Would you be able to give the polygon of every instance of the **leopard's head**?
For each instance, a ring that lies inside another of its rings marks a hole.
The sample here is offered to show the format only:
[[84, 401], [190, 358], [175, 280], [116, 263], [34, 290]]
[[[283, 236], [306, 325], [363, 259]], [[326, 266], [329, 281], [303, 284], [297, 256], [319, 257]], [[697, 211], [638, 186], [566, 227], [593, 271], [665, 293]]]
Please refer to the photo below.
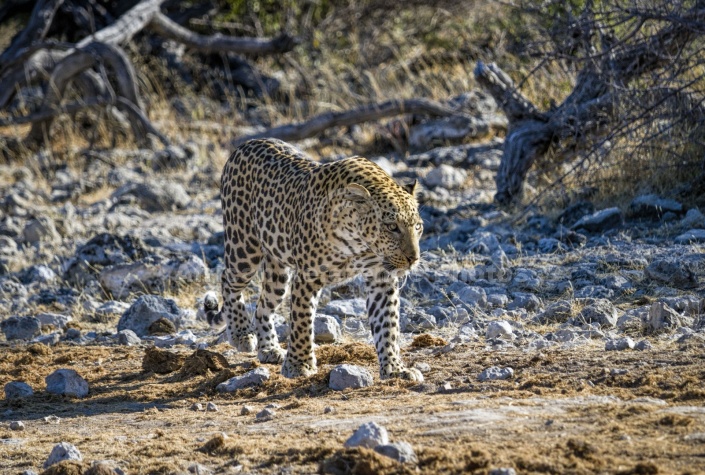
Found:
[[403, 186], [396, 184], [390, 177], [382, 182], [372, 181], [365, 183], [352, 183], [345, 186], [339, 206], [333, 208], [331, 223], [331, 234], [355, 253], [372, 252], [379, 258], [385, 270], [395, 274], [402, 274], [410, 270], [420, 259], [419, 240], [423, 231], [423, 223], [418, 211], [418, 204], [416, 198], [417, 182]]

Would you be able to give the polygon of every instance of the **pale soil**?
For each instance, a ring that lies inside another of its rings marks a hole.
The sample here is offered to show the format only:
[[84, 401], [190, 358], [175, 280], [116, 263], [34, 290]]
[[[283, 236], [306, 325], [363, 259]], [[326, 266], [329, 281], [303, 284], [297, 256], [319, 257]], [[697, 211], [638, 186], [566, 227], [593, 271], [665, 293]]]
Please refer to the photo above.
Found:
[[[277, 374], [278, 368], [269, 366], [273, 376], [263, 387], [223, 395], [212, 391], [215, 383], [257, 365], [252, 355], [232, 353], [226, 344], [215, 348], [226, 353], [230, 367], [216, 374], [194, 375], [187, 372], [158, 375], [142, 370], [143, 348], [95, 346], [5, 347], [0, 355], [0, 386], [12, 380], [24, 380], [35, 388], [35, 396], [22, 402], [0, 402], [0, 473], [17, 474], [29, 468], [39, 472], [52, 447], [61, 440], [77, 445], [86, 463], [110, 458], [127, 473], [169, 473], [183, 471], [196, 462], [219, 473], [406, 473], [487, 473], [491, 468], [514, 467], [518, 473], [631, 474], [705, 473], [705, 358], [702, 344], [656, 343], [654, 351], [607, 352], [595, 345], [528, 352], [517, 349], [493, 351], [480, 344], [463, 344], [444, 354], [439, 347], [408, 348], [404, 356], [409, 363], [426, 362], [432, 367], [423, 385], [378, 381], [370, 388], [338, 392], [327, 389], [327, 375], [333, 365], [346, 360], [376, 370], [372, 347], [358, 343], [319, 347], [319, 376], [290, 381]], [[361, 422], [376, 421], [388, 428], [391, 440], [411, 442], [419, 458], [419, 466], [399, 464], [368, 450], [343, 450], [343, 443]], [[81, 401], [45, 394], [43, 378], [59, 367], [75, 368], [90, 384], [91, 394]], [[515, 371], [514, 380], [479, 383], [476, 375], [487, 366], [511, 366]], [[254, 414], [240, 415], [242, 405], [251, 405], [257, 412], [272, 403], [280, 405], [272, 421], [256, 422]], [[219, 412], [197, 412], [189, 409], [196, 402], [215, 402]], [[9, 431], [8, 421], [24, 420], [26, 431]], [[61, 419], [57, 425], [43, 420], [53, 414]], [[628, 370], [624, 375], [610, 376], [612, 369]], [[193, 352], [182, 348], [184, 356]]]

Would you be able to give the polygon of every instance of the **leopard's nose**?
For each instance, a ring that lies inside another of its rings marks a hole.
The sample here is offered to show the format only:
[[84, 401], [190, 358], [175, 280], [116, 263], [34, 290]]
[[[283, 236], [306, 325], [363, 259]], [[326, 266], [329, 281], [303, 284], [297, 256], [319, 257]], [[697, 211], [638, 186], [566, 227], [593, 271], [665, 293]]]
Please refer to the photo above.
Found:
[[409, 263], [409, 266], [413, 266], [415, 264], [419, 261], [420, 257], [417, 253], [413, 253], [415, 254], [407, 255], [406, 258]]

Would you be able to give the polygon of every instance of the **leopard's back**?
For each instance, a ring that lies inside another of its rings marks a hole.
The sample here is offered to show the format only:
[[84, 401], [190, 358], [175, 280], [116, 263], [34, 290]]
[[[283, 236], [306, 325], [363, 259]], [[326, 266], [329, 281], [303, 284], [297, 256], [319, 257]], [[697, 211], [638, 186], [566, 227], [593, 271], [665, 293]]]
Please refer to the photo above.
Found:
[[[225, 237], [226, 244], [234, 240], [245, 241], [251, 240], [250, 245], [251, 249], [257, 244], [285, 260], [290, 253], [291, 237], [298, 219], [298, 210], [305, 206], [306, 192], [311, 173], [318, 165], [295, 148], [284, 142], [273, 139], [260, 139], [247, 142], [234, 151], [224, 167], [221, 183], [221, 199], [224, 218]], [[253, 242], [254, 235], [259, 242]]]

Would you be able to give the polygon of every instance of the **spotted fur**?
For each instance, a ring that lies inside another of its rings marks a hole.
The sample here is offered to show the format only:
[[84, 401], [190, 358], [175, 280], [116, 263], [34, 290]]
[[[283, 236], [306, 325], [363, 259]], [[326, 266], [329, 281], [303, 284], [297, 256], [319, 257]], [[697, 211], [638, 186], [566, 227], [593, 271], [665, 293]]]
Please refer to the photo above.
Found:
[[[398, 186], [379, 166], [364, 158], [354, 157], [320, 165], [290, 145], [276, 139], [248, 141], [234, 151], [224, 168], [221, 184], [221, 195], [225, 236], [225, 270], [222, 277], [223, 309], [218, 311], [217, 297], [211, 293], [204, 299], [206, 314], [211, 325], [225, 327], [228, 340], [241, 351], [257, 351], [260, 362], [283, 363], [282, 374], [288, 377], [309, 376], [317, 371], [315, 355], [313, 351], [313, 320], [320, 290], [325, 286], [363, 274], [368, 288], [367, 308], [382, 378], [398, 377], [418, 381], [424, 380], [418, 370], [406, 368], [401, 361], [399, 346], [399, 279], [418, 262], [420, 255], [418, 242], [422, 231], [422, 223], [414, 195], [416, 183], [407, 187]], [[291, 329], [286, 353], [279, 345], [270, 315], [281, 304], [289, 283], [291, 287]], [[262, 264], [264, 268], [261, 293], [253, 322], [246, 312], [242, 292]]]

